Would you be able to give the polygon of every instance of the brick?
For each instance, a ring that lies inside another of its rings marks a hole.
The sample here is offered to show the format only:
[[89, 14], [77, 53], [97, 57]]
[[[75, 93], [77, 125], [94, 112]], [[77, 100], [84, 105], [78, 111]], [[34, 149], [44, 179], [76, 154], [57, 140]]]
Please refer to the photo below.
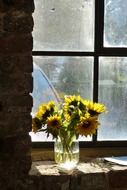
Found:
[[31, 137], [27, 134], [25, 135], [20, 135], [17, 139], [17, 136], [15, 141], [13, 141], [12, 146], [14, 146], [14, 157], [18, 158], [20, 154], [20, 158], [22, 154], [23, 156], [23, 153], [26, 153], [24, 155], [28, 156], [27, 155], [27, 153], [30, 153], [31, 143]]
[[[23, 186], [24, 187], [27, 180], [27, 178], [26, 180], [27, 174], [30, 168], [31, 162], [31, 158], [30, 156], [24, 157], [19, 158], [21, 159], [16, 160], [12, 159], [13, 157], [13, 153], [12, 155], [11, 153], [10, 158], [7, 162], [7, 160], [1, 162], [0, 165], [0, 173], [3, 174], [4, 172], [4, 175], [1, 175], [0, 185], [1, 189], [2, 190], [19, 190], [17, 183], [18, 185], [20, 180], [21, 181]], [[23, 188], [20, 190], [24, 190], [25, 189]]]
[[9, 35], [0, 36], [1, 47], [0, 50], [0, 54], [4, 54], [5, 55], [7, 53], [19, 53], [30, 54], [31, 50], [32, 52], [33, 44], [33, 39], [31, 34], [26, 34], [20, 35], [18, 34], [16, 35], [12, 34], [14, 35], [11, 35], [7, 36]]
[[31, 74], [23, 74], [18, 76], [16, 75], [0, 75], [0, 82], [1, 80], [0, 86], [0, 90], [1, 94], [5, 95], [8, 94], [6, 95], [15, 94], [24, 94], [32, 92], [33, 88], [33, 79]]
[[35, 7], [34, 6], [34, 0], [19, 0], [21, 1], [17, 0], [1, 0], [0, 3], [0, 11], [4, 12], [9, 11], [16, 11], [18, 10], [26, 12], [33, 12]]
[[[0, 138], [0, 150], [1, 148], [0, 155], [0, 161], [7, 161], [8, 159], [8, 158], [13, 161], [14, 160], [16, 160], [25, 156], [30, 156], [31, 139], [31, 138], [28, 134], [24, 134], [24, 135], [21, 134], [13, 137], [8, 137], [4, 139]], [[12, 155], [14, 156], [9, 158], [10, 155]]]
[[[27, 189], [34, 190], [39, 190], [39, 188], [40, 178], [38, 176], [34, 175], [35, 176], [30, 176], [28, 179], [29, 185], [28, 183]], [[40, 190], [42, 189], [42, 190], [45, 188], [43, 187], [41, 188], [40, 186]]]
[[0, 74], [12, 74], [19, 73], [17, 74], [26, 73], [31, 73], [33, 71], [32, 56], [20, 56], [16, 55], [12, 56], [8, 56], [4, 55], [6, 56], [0, 56]]
[[8, 106], [5, 108], [3, 107], [1, 101], [0, 103], [1, 111], [0, 112], [6, 113], [4, 112], [12, 113], [16, 112], [17, 113], [28, 113], [29, 111], [29, 114], [32, 110], [31, 106], [17, 106], [19, 107], [13, 106]]
[[10, 96], [6, 95], [2, 96], [0, 94], [0, 102], [2, 102], [3, 111], [6, 111], [7, 113], [7, 109], [5, 109], [9, 106], [18, 107], [25, 107], [29, 106], [27, 107], [32, 107], [33, 103], [32, 95], [31, 97], [28, 93], [28, 95], [16, 95]]
[[0, 138], [4, 138], [11, 137], [18, 135], [21, 135], [27, 133], [31, 131], [32, 121], [31, 115], [27, 114], [18, 114], [14, 113], [10, 114], [4, 113], [5, 114], [0, 114]]
[[110, 188], [115, 188], [113, 189], [117, 188], [115, 189], [120, 188], [126, 188], [127, 190], [127, 170], [122, 170], [124, 171], [120, 170], [122, 171], [110, 171], [108, 174], [109, 184]]
[[74, 189], [78, 190], [82, 190], [81, 181], [81, 176], [79, 175], [72, 175], [71, 178], [70, 182], [70, 186], [71, 190], [76, 190]]
[[91, 174], [92, 173], [82, 176], [81, 181], [81, 185], [82, 187], [86, 187], [86, 189], [93, 190], [91, 189], [98, 190], [105, 190], [107, 188], [107, 184], [106, 184], [107, 182], [105, 176], [105, 174], [101, 173], [95, 173]]
[[4, 16], [3, 23], [3, 28], [4, 32], [13, 33], [13, 32], [16, 33], [27, 33], [32, 32], [33, 28], [33, 19], [32, 15], [22, 14], [15, 15], [11, 14], [7, 14]]
[[70, 181], [68, 176], [67, 175], [59, 176], [60, 177], [53, 175], [55, 176], [48, 176], [42, 175], [40, 179], [40, 186], [39, 190], [44, 187], [45, 190], [50, 190], [48, 189], [53, 190], [57, 190], [55, 189], [60, 190], [69, 190], [69, 185]]
[[3, 33], [3, 14], [0, 14], [0, 34]]

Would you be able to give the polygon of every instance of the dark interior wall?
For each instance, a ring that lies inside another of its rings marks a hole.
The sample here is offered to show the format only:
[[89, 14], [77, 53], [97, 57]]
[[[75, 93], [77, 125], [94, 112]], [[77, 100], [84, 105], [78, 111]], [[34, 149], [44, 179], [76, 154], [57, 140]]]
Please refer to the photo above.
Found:
[[29, 94], [32, 90], [33, 86], [33, 82], [31, 74], [33, 69], [32, 60], [32, 51], [33, 41], [31, 33], [33, 29], [33, 22], [32, 13], [34, 10], [34, 4], [33, 0], [0, 0], [0, 190], [16, 190], [25, 189], [25, 185], [22, 183], [26, 178], [31, 167], [31, 155], [30, 157], [31, 140], [28, 134], [30, 130], [31, 126], [31, 118], [30, 114], [32, 106], [32, 98]]

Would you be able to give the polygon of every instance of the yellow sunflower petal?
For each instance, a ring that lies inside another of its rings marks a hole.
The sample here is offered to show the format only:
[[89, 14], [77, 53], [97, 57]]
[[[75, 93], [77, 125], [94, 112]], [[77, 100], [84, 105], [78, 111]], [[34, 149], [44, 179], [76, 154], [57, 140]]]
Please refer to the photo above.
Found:
[[85, 101], [85, 105], [87, 106], [88, 111], [91, 115], [92, 116], [97, 115], [101, 113], [106, 111], [106, 107], [102, 104], [98, 103], [95, 103], [91, 101]]
[[38, 128], [37, 127], [34, 119], [32, 119], [32, 132], [36, 133]]

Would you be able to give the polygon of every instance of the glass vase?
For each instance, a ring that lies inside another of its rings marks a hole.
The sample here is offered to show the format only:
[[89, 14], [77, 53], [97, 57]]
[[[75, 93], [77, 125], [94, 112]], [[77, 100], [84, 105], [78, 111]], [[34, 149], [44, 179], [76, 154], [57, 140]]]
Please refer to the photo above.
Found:
[[74, 139], [71, 143], [67, 143], [66, 139], [64, 140], [62, 140], [59, 138], [55, 141], [54, 146], [55, 161], [57, 164], [57, 166], [60, 171], [64, 172], [68, 172], [74, 170], [76, 168], [79, 161], [79, 141]]

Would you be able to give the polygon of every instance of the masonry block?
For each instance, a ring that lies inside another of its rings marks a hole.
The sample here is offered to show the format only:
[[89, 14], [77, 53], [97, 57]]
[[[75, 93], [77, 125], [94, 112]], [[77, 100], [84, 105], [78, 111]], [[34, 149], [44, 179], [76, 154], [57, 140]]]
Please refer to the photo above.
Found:
[[11, 96], [5, 95], [0, 95], [0, 99], [1, 111], [6, 112], [4, 113], [10, 112], [14, 112], [15, 108], [17, 111], [18, 112], [25, 112], [23, 113], [30, 111], [33, 104], [33, 101], [32, 96], [28, 95], [18, 95], [20, 94]]
[[15, 116], [12, 112], [12, 114], [8, 113], [9, 114], [5, 113], [1, 113], [0, 116], [0, 138], [11, 137], [18, 135], [18, 136], [24, 134], [25, 134], [31, 131], [32, 120], [31, 115], [30, 116], [27, 112], [27, 114], [19, 114], [15, 113]]
[[[27, 177], [27, 175], [31, 165], [31, 158], [30, 156], [26, 157], [26, 156], [14, 161], [13, 157], [10, 154], [10, 158], [8, 162], [6, 161], [8, 160], [0, 162], [0, 173], [4, 173], [4, 175], [1, 175], [0, 186], [1, 190], [19, 190], [20, 184], [22, 184], [22, 189], [20, 190], [25, 190], [25, 182]], [[26, 190], [28, 190], [28, 185], [27, 183], [27, 188]]]
[[35, 7], [34, 6], [34, 0], [1, 0], [0, 3], [0, 11], [11, 11], [9, 10], [14, 11], [18, 11], [31, 12], [29, 13], [33, 12]]
[[27, 33], [32, 32], [33, 28], [33, 19], [32, 15], [30, 15], [23, 13], [14, 13], [16, 14], [12, 13], [10, 14], [9, 12], [7, 15], [6, 13], [3, 20], [3, 24], [4, 28], [3, 27], [4, 32], [13, 33], [13, 32], [16, 33]]
[[33, 39], [31, 34], [26, 34], [18, 35], [20, 34], [15, 35], [13, 34], [8, 36], [9, 35], [0, 36], [1, 47], [0, 50], [0, 54], [5, 54], [3, 55], [7, 54], [18, 53], [23, 53], [27, 55], [28, 54], [30, 55], [31, 50], [32, 52], [33, 45], [33, 41], [32, 41]]
[[16, 94], [24, 94], [32, 92], [33, 88], [32, 83], [33, 85], [33, 81], [32, 74], [26, 74], [22, 73], [24, 74], [17, 76], [19, 75], [11, 75], [1, 74], [0, 77], [0, 82], [1, 80], [0, 87], [0, 92], [2, 92], [2, 94], [7, 95], [5, 94], [9, 94], [9, 97], [12, 93], [13, 95]]
[[108, 175], [109, 181], [109, 185], [111, 189], [125, 189], [123, 188], [127, 189], [127, 169], [123, 171], [122, 170], [120, 171], [110, 171]]
[[33, 67], [32, 63], [33, 59], [31, 55], [25, 55], [27, 56], [23, 55], [22, 56], [20, 55], [2, 55], [4, 56], [0, 56], [0, 75], [3, 74], [7, 74], [5, 75], [10, 74], [8, 75], [13, 74], [11, 75], [19, 74], [17, 75], [24, 73], [31, 73], [33, 71]]

